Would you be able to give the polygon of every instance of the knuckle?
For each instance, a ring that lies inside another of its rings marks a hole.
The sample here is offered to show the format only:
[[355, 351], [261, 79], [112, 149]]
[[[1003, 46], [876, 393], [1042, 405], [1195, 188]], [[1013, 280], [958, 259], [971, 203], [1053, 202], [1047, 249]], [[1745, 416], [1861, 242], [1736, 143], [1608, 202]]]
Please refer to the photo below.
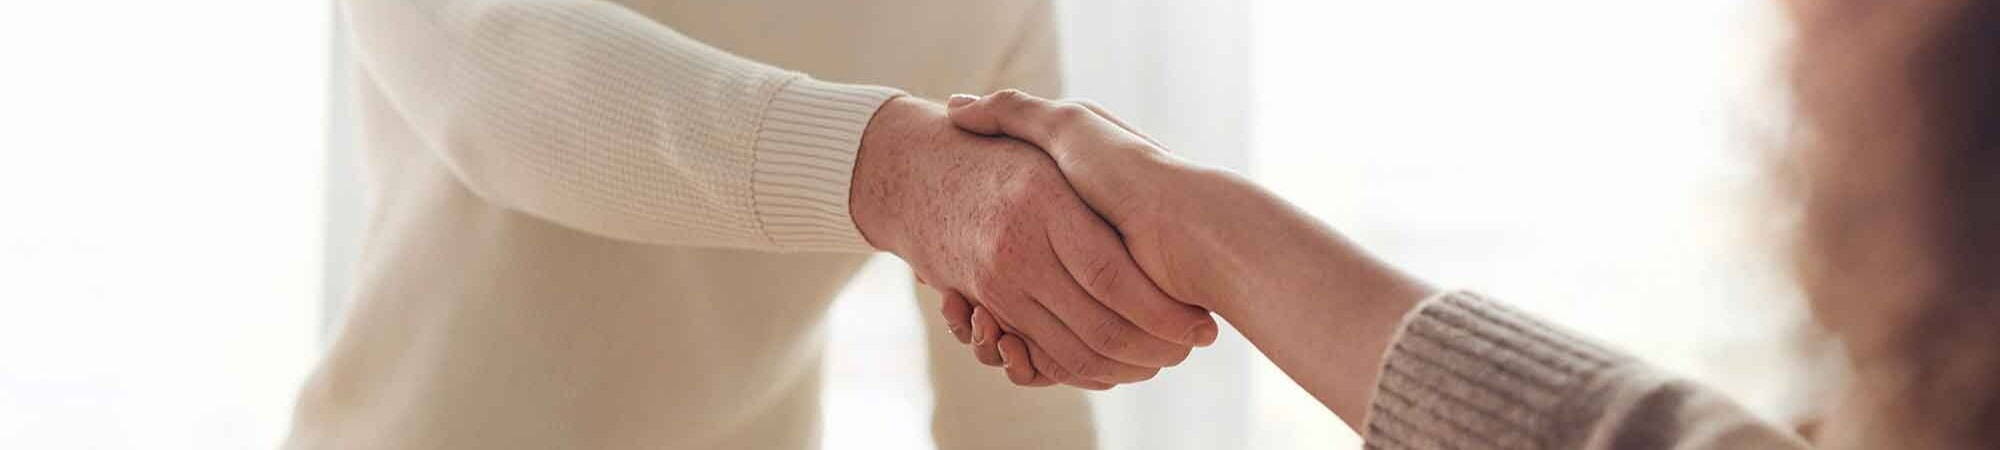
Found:
[[1076, 379], [1074, 376], [1065, 370], [1057, 369], [1039, 370], [1040, 375], [1050, 383], [1055, 384], [1068, 384], [1073, 383]]
[[1050, 114], [1052, 119], [1056, 120], [1063, 123], [1073, 123], [1087, 118], [1093, 114], [1087, 107], [1081, 104], [1072, 102], [1065, 102], [1055, 106]]
[[1094, 356], [1080, 358], [1073, 369], [1075, 378], [1092, 380], [1105, 378], [1108, 373], [1107, 364], [1104, 363], [1102, 359]]
[[[985, 270], [991, 270], [993, 258], [1005, 251], [1008, 245], [1003, 233], [997, 230], [989, 230], [986, 236], [978, 241], [974, 246], [975, 255], [981, 257], [976, 267], [983, 275]], [[983, 281], [983, 277], [974, 281]]]
[[1084, 278], [1081, 284], [1087, 291], [1106, 303], [1112, 303], [1113, 298], [1110, 294], [1124, 275], [1121, 265], [1115, 263], [1107, 256], [1098, 255], [1089, 257], [1082, 266], [1081, 274]]
[[990, 223], [996, 230], [1017, 219], [1021, 211], [1027, 207], [1039, 188], [1034, 181], [1032, 172], [1018, 168], [1009, 168], [1005, 179], [992, 186], [990, 201]]
[[1089, 380], [1106, 380], [1114, 373], [1115, 363], [1103, 356], [1084, 350], [1068, 356], [1066, 367], [1074, 379]]
[[1017, 89], [1003, 89], [988, 96], [1001, 104], [1017, 105], [1030, 98], [1026, 93]]
[[977, 267], [980, 272], [979, 277], [980, 281], [997, 282], [998, 275], [1009, 265], [1009, 261], [1018, 253], [1024, 245], [1016, 238], [1012, 237], [1012, 233], [1000, 231], [990, 238], [983, 241], [978, 249], [982, 258]]
[[1024, 172], [1013, 176], [1002, 186], [998, 200], [1004, 210], [1017, 210], [1028, 205], [1042, 188], [1033, 172]]
[[1030, 364], [1028, 364], [1031, 378], [1038, 377], [1045, 380], [1056, 383], [1065, 383], [1070, 379], [1071, 375], [1059, 363], [1055, 363], [1045, 359], [1032, 359]]
[[1092, 338], [1092, 348], [1103, 354], [1116, 354], [1130, 349], [1132, 345], [1131, 336], [1122, 320], [1115, 318], [1106, 318], [1098, 322], [1088, 333]]
[[1064, 103], [1054, 107], [1045, 114], [1041, 125], [1052, 134], [1067, 127], [1080, 123], [1089, 118], [1091, 112], [1083, 106], [1071, 103]]

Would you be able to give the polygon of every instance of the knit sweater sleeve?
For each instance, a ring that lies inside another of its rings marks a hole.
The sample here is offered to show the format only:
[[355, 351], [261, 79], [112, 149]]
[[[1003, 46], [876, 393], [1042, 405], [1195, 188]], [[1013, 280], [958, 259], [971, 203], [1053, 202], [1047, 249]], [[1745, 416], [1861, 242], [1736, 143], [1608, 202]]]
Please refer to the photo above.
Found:
[[1662, 374], [1639, 361], [1470, 292], [1450, 292], [1425, 302], [1410, 314], [1389, 351], [1365, 427], [1366, 446], [1371, 449], [1436, 448], [1483, 449], [1582, 449], [1805, 448], [1803, 441], [1760, 420], [1717, 393], [1693, 383]]
[[788, 251], [869, 251], [848, 212], [848, 189], [861, 133], [882, 102], [901, 93], [888, 88], [830, 83], [735, 56], [697, 41], [623, 7], [600, 0], [348, 0], [344, 3], [358, 60], [398, 112], [470, 190], [493, 203], [591, 233], [647, 243]]

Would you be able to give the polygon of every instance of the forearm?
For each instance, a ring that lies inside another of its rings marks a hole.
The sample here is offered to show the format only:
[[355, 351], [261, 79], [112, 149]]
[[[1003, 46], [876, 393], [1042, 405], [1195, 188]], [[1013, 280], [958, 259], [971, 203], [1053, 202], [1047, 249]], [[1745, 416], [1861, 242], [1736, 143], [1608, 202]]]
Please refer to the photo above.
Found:
[[1188, 231], [1187, 241], [1194, 250], [1186, 259], [1204, 264], [1184, 266], [1212, 297], [1205, 303], [1235, 327], [1293, 379], [1357, 430], [1365, 416], [1384, 353], [1404, 315], [1414, 304], [1434, 292], [1432, 288], [1382, 262], [1319, 221], [1262, 188], [1233, 174], [1205, 169], [1189, 171], [1176, 183], [1187, 191], [1165, 209], [1187, 219], [1180, 225]]
[[1177, 299], [1209, 308], [1229, 321], [1295, 381], [1368, 439], [1371, 447], [1580, 448], [1661, 447], [1665, 441], [1696, 447], [1787, 448], [1797, 444], [1721, 401], [1704, 401], [1684, 387], [1604, 374], [1648, 372], [1622, 356], [1470, 294], [1437, 295], [1435, 290], [1372, 256], [1320, 222], [1242, 177], [1170, 158], [1158, 144], [1091, 105], [1050, 102], [1014, 91], [981, 98], [954, 98], [953, 120], [967, 129], [1025, 137], [1055, 155], [1064, 172], [1098, 212], [1116, 223], [1144, 272]]
[[353, 27], [353, 43], [367, 83], [470, 189], [491, 203], [599, 235], [658, 244], [716, 246], [770, 250], [868, 250], [848, 219], [846, 200], [852, 160], [861, 130], [877, 107], [896, 92], [883, 88], [820, 82], [713, 48], [614, 3], [599, 1], [469, 0], [350, 0], [341, 3]]
[[1323, 224], [1251, 182], [1226, 171], [1206, 168], [1174, 157], [1158, 143], [1089, 104], [1045, 101], [1020, 92], [1005, 91], [983, 98], [953, 97], [952, 120], [968, 130], [1022, 137], [1048, 151], [1091, 208], [1117, 226], [1139, 267], [1162, 289], [1177, 300], [1210, 309], [1230, 321], [1294, 379], [1352, 425], [1362, 422], [1382, 355], [1404, 313], [1431, 289], [1368, 255]]

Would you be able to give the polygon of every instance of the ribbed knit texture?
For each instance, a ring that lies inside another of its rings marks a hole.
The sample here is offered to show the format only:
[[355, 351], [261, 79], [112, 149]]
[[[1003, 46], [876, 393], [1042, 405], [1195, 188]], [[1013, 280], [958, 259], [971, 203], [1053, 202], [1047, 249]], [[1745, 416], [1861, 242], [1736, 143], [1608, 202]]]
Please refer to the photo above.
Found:
[[1628, 359], [1471, 293], [1453, 292], [1427, 302], [1411, 315], [1387, 356], [1366, 427], [1367, 448], [1475, 448], [1520, 449], [1550, 448], [1572, 398], [1581, 393], [1591, 380]]
[[764, 114], [762, 127], [756, 139], [753, 181], [755, 206], [765, 233], [779, 249], [872, 251], [856, 228], [847, 210], [850, 181], [862, 131], [874, 112], [895, 91], [821, 82], [802, 77], [780, 90]]
[[772, 250], [870, 251], [851, 221], [846, 201], [855, 153], [862, 133], [877, 107], [900, 92], [888, 88], [828, 83], [744, 59], [705, 45], [614, 4], [592, 1], [493, 0], [474, 2], [381, 0], [346, 2], [360, 61], [419, 135], [444, 158], [470, 188], [493, 203], [596, 234], [648, 243]]
[[1367, 449], [1686, 449], [1699, 448], [1804, 449], [1803, 440], [1761, 421], [1722, 395], [1697, 384], [1659, 372], [1646, 364], [1470, 292], [1449, 292], [1421, 303], [1408, 317], [1386, 356], [1365, 429]]

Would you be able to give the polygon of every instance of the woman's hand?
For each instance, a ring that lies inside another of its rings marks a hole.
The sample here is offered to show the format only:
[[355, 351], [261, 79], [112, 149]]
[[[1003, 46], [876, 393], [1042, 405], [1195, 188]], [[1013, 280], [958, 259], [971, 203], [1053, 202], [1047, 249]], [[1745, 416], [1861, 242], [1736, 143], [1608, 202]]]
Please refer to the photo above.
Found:
[[[1017, 92], [1005, 91], [981, 98], [954, 96], [949, 107], [950, 120], [964, 129], [983, 134], [1002, 134], [1027, 141], [1051, 155], [1079, 196], [1118, 229], [1140, 270], [1174, 299], [1204, 307], [1224, 317], [1293, 379], [1351, 425], [1360, 426], [1381, 367], [1382, 357], [1404, 315], [1436, 290], [1375, 258], [1322, 222], [1245, 178], [1223, 170], [1205, 168], [1170, 155], [1165, 148], [1095, 106], [1083, 102], [1043, 100]], [[1043, 362], [1029, 355], [1026, 365], [1017, 359], [1006, 360], [1009, 377], [1018, 383], [1039, 383]], [[998, 334], [985, 340], [993, 345], [977, 351], [1004, 359], [1012, 358], [1005, 320], [981, 330]], [[982, 306], [958, 306], [970, 316], [946, 317], [952, 323], [972, 322]]]

